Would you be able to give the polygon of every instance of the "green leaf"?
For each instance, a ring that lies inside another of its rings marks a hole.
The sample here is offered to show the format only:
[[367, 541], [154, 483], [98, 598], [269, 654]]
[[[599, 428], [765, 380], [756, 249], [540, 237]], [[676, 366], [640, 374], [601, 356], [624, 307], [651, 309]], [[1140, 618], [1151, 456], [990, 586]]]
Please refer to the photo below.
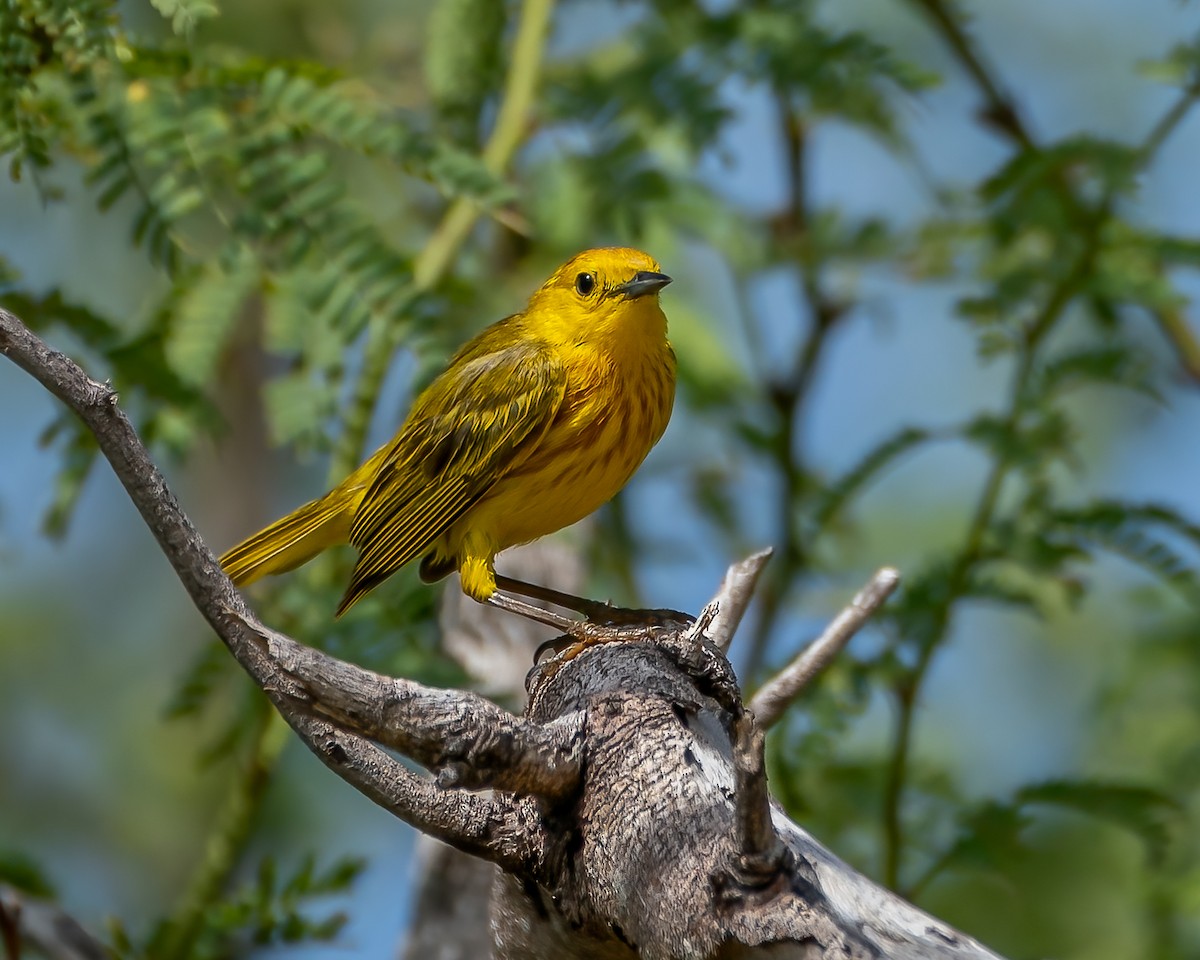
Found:
[[988, 413], [979, 414], [962, 428], [961, 436], [984, 449], [989, 455], [1014, 467], [1036, 473], [1045, 469], [1054, 460], [1070, 460], [1074, 455], [1074, 427], [1063, 410], [1056, 407], [1040, 407], [1031, 411], [1021, 418], [1015, 427], [1005, 418]]
[[1195, 547], [1200, 547], [1200, 528], [1170, 508], [1153, 504], [1128, 504], [1113, 500], [1101, 500], [1077, 509], [1061, 509], [1052, 513], [1049, 519], [1055, 532], [1079, 538], [1086, 542], [1102, 547], [1137, 564], [1180, 592], [1190, 602], [1200, 604], [1200, 584], [1195, 567], [1184, 559], [1175, 548], [1156, 535], [1155, 527], [1164, 527], [1173, 534], [1184, 538]]
[[186, 283], [178, 300], [176, 317], [168, 333], [164, 346], [166, 358], [171, 368], [184, 383], [197, 387], [205, 386], [212, 380], [223, 348], [241, 314], [246, 300], [260, 283], [260, 267], [255, 257], [246, 248], [238, 246], [227, 262], [218, 261], [206, 267], [192, 280]]
[[65, 535], [86, 481], [96, 461], [98, 452], [93, 435], [72, 419], [65, 421], [67, 425], [64, 432], [69, 431], [68, 438], [64, 445], [64, 462], [55, 478], [51, 503], [43, 516], [41, 528], [44, 534], [53, 539], [60, 539]]
[[233, 662], [225, 647], [215, 639], [204, 645], [187, 670], [177, 689], [166, 705], [164, 713], [170, 720], [198, 714], [209, 701], [220, 679], [231, 675]]
[[1200, 525], [1193, 522], [1175, 509], [1163, 504], [1151, 502], [1124, 501], [1113, 499], [1098, 499], [1071, 511], [1065, 511], [1060, 515], [1073, 522], [1101, 528], [1116, 529], [1129, 523], [1163, 526], [1185, 538], [1200, 550]]
[[[354, 153], [387, 158], [409, 173], [433, 183], [450, 196], [464, 195], [489, 205], [511, 199], [512, 191], [487, 169], [478, 156], [425, 134], [375, 91], [360, 82], [339, 81], [335, 78], [301, 74], [283, 66], [276, 66], [261, 80], [262, 107], [273, 120], [281, 121], [294, 131], [319, 138]], [[254, 178], [269, 184], [272, 168], [253, 173]], [[272, 149], [276, 151], [286, 144], [276, 143]], [[270, 163], [265, 154], [258, 161]]]
[[1172, 826], [1182, 817], [1182, 810], [1176, 801], [1159, 791], [1140, 785], [1088, 780], [1057, 780], [1022, 787], [1007, 801], [988, 801], [969, 811], [961, 818], [958, 836], [945, 852], [935, 858], [926, 871], [913, 886], [912, 893], [917, 893], [948, 867], [961, 865], [995, 871], [1024, 846], [1023, 834], [1033, 821], [1034, 808], [1048, 806], [1067, 809], [1109, 822], [1128, 830], [1142, 840], [1152, 863], [1160, 864], [1167, 852]]
[[[1023, 845], [1022, 834], [1031, 821], [1029, 815], [1016, 804], [994, 801], [987, 801], [966, 813], [962, 819], [958, 838], [940, 859], [939, 870], [950, 863], [989, 870], [997, 869]], [[927, 877], [922, 884], [929, 882]]]
[[1143, 841], [1152, 860], [1160, 863], [1167, 852], [1171, 826], [1180, 820], [1183, 811], [1175, 800], [1161, 792], [1144, 786], [1110, 782], [1060, 780], [1024, 787], [1016, 793], [1015, 802], [1023, 806], [1050, 805], [1075, 810], [1096, 818], [1106, 820], [1135, 834]]
[[726, 337], [717, 332], [701, 313], [687, 303], [672, 307], [670, 319], [673, 338], [679, 358], [679, 374], [681, 386], [688, 391], [688, 397], [694, 409], [702, 410], [727, 406], [747, 392], [747, 381], [745, 373], [734, 352], [730, 350]]
[[1031, 614], [1040, 619], [1046, 615], [1045, 598], [1029, 583], [1019, 581], [1011, 576], [1002, 576], [995, 572], [989, 573], [977, 572], [972, 574], [963, 590], [963, 597], [975, 600], [995, 603], [1015, 608]]
[[999, 205], [996, 212], [1028, 227], [1035, 223], [1049, 226], [1072, 220], [1075, 204], [1064, 198], [1063, 181], [1080, 186], [1091, 180], [1105, 190], [1122, 190], [1133, 184], [1139, 158], [1135, 147], [1123, 142], [1082, 134], [1068, 137], [1040, 148], [1020, 151], [984, 183], [982, 193], [985, 200]]
[[190, 36], [197, 26], [206, 19], [212, 19], [219, 15], [219, 7], [211, 0], [151, 0], [152, 4], [164, 18], [171, 22], [172, 29], [178, 36]]
[[499, 83], [506, 12], [505, 4], [489, 0], [441, 0], [431, 8], [427, 21], [424, 65], [426, 83], [443, 125], [456, 142], [472, 146], [478, 138], [480, 115], [485, 99], [495, 91]]
[[332, 390], [317, 383], [308, 371], [300, 370], [275, 379], [267, 383], [264, 389], [264, 396], [269, 428], [273, 442], [282, 445], [304, 438], [311, 439], [315, 433], [320, 431], [333, 408], [335, 396]]
[[52, 900], [57, 894], [47, 875], [33, 859], [21, 851], [0, 848], [0, 881], [31, 895]]
[[1039, 372], [1039, 390], [1048, 397], [1082, 386], [1093, 385], [1112, 385], [1124, 387], [1163, 403], [1163, 397], [1151, 376], [1152, 368], [1148, 359], [1142, 350], [1133, 343], [1116, 343], [1084, 347], [1061, 355], [1045, 363]]
[[315, 890], [325, 893], [336, 893], [345, 891], [353, 884], [367, 867], [367, 862], [364, 858], [352, 857], [343, 857], [334, 862], [324, 873], [318, 875], [314, 885]]
[[1177, 87], [1191, 87], [1195, 82], [1200, 69], [1200, 41], [1176, 44], [1164, 58], [1141, 60], [1137, 65], [1138, 72], [1143, 76], [1153, 81]]

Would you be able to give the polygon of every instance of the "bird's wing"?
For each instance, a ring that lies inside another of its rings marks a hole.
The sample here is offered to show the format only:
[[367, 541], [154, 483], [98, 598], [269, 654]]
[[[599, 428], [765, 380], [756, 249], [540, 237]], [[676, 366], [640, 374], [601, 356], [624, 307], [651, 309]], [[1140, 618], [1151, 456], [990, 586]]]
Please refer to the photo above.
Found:
[[557, 414], [565, 394], [565, 368], [549, 349], [518, 344], [499, 350], [458, 358], [419, 398], [357, 508], [349, 539], [361, 551], [341, 609], [421, 553], [499, 480], [530, 446], [540, 439]]

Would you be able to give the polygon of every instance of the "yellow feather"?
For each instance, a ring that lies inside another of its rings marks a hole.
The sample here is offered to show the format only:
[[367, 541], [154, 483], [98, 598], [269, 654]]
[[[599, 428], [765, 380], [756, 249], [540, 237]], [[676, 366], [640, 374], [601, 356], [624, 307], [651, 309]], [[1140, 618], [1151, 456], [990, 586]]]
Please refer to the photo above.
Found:
[[582, 519], [612, 497], [625, 484], [667, 427], [675, 393], [675, 357], [666, 336], [666, 319], [658, 303], [658, 289], [668, 281], [649, 255], [625, 247], [584, 251], [558, 269], [531, 298], [526, 309], [487, 328], [457, 352], [445, 371], [420, 395], [396, 436], [325, 497], [307, 504], [226, 553], [220, 561], [239, 584], [296, 567], [329, 546], [349, 542], [359, 549], [359, 558], [338, 615], [406, 563], [424, 555], [422, 575], [439, 576], [458, 568], [465, 593], [483, 602], [495, 591], [494, 556], [505, 548], [540, 537]]
[[222, 566], [236, 585], [245, 586], [263, 576], [285, 572], [303, 564], [331, 546], [346, 542], [353, 514], [353, 501], [341, 495], [339, 489], [320, 499], [306, 504], [225, 553], [220, 559]]

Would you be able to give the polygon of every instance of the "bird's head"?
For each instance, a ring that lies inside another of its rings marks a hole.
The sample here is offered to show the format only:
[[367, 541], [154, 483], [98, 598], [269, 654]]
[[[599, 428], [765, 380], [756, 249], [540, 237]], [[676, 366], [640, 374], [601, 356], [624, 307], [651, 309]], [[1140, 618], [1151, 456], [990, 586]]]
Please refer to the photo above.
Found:
[[661, 340], [666, 337], [666, 319], [659, 305], [659, 291], [671, 281], [654, 258], [637, 249], [613, 247], [586, 250], [563, 264], [530, 299], [527, 315], [543, 335], [564, 343], [585, 343], [607, 340], [626, 341], [649, 337]]

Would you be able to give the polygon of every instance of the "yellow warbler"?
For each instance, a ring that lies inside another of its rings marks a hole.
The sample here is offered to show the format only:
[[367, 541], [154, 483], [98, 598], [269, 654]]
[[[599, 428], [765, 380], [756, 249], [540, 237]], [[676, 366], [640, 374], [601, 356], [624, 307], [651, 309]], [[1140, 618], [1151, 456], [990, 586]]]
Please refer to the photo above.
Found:
[[360, 552], [338, 616], [399, 568], [421, 556], [421, 578], [434, 581], [458, 569], [464, 593], [484, 603], [497, 593], [494, 556], [505, 548], [535, 539], [580, 520], [617, 494], [665, 430], [673, 405], [676, 363], [657, 293], [670, 281], [652, 257], [632, 248], [586, 250], [562, 265], [530, 299], [526, 309], [488, 327], [458, 351], [445, 370], [419, 395], [398, 433], [329, 493], [297, 509], [222, 555], [220, 563], [238, 586], [297, 567], [332, 545], [350, 543]]

